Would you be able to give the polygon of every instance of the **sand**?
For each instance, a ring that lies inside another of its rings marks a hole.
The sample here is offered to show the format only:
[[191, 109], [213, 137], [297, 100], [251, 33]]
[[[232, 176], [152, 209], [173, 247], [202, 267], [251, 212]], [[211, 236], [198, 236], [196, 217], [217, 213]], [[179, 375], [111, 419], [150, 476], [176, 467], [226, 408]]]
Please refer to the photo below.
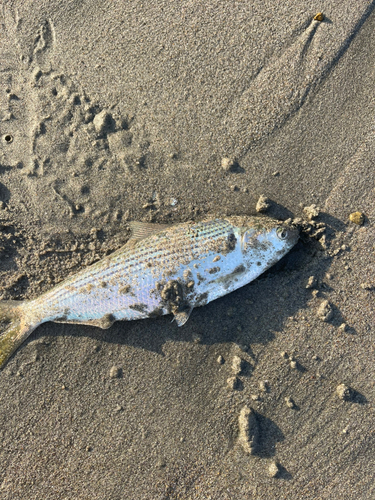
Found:
[[[268, 197], [266, 213], [279, 218], [306, 217], [303, 207], [319, 206], [320, 235], [305, 236], [281, 262], [250, 285], [193, 312], [186, 326], [178, 329], [169, 317], [117, 324], [107, 331], [84, 326], [48, 324], [39, 327], [0, 373], [0, 499], [198, 499], [373, 499], [375, 459], [374, 408], [375, 131], [374, 114], [375, 1], [355, 0], [290, 1], [252, 0], [245, 2], [204, 1], [19, 1], [1, 5], [0, 110], [0, 299], [28, 300], [122, 245], [129, 237], [129, 221], [182, 222], [208, 216], [254, 214], [260, 195]], [[358, 211], [366, 215], [363, 226], [350, 222], [348, 214]], [[325, 15], [322, 22], [312, 20], [319, 11]]]

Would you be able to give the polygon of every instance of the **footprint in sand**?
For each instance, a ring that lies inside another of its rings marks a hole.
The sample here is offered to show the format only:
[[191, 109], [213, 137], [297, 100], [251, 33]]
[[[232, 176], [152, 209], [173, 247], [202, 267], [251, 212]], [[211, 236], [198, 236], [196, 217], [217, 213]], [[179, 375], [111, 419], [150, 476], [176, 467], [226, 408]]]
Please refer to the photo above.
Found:
[[[38, 215], [40, 202], [40, 193], [45, 192], [57, 206], [55, 211], [63, 216], [72, 216], [96, 209], [91, 203], [90, 193], [98, 189], [108, 189], [123, 182], [125, 178], [131, 181], [131, 173], [147, 166], [149, 143], [144, 132], [137, 124], [132, 116], [121, 116], [114, 105], [113, 110], [104, 110], [94, 103], [81, 87], [61, 68], [55, 68], [56, 34], [52, 21], [47, 19], [39, 28], [30, 46], [22, 46], [23, 20], [3, 8], [4, 36], [7, 41], [0, 73], [1, 87], [5, 89], [1, 96], [0, 136], [2, 141], [0, 161], [1, 168], [11, 170], [18, 168], [18, 176], [26, 175], [29, 179], [25, 186], [29, 203]], [[111, 203], [107, 198], [100, 201], [102, 208]], [[40, 209], [45, 215], [45, 206]]]

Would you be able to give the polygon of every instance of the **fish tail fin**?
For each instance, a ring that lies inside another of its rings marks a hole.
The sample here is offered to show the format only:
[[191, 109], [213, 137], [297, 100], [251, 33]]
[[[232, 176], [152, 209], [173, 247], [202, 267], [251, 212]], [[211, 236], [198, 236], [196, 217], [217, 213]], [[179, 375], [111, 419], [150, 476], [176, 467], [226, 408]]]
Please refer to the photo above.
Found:
[[39, 323], [30, 323], [28, 320], [28, 316], [25, 306], [27, 301], [0, 301], [0, 368], [3, 367], [11, 356], [16, 350], [32, 332], [37, 327]]

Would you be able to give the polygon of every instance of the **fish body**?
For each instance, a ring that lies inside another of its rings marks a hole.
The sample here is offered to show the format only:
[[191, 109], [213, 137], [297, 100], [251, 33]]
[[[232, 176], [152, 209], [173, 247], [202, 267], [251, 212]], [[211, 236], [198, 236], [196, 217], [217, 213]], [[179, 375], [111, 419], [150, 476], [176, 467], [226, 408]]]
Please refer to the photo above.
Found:
[[173, 314], [178, 326], [182, 326], [187, 320], [193, 308], [204, 305], [250, 282], [275, 263], [291, 249], [298, 239], [298, 230], [266, 217], [231, 217], [224, 219], [217, 219], [168, 226], [140, 223], [134, 223], [132, 236], [126, 245], [117, 251], [69, 278], [33, 300], [21, 302], [13, 301], [0, 302], [0, 322], [7, 323], [0, 339], [0, 368], [37, 326], [48, 321], [86, 324], [108, 329], [116, 320], [132, 320], [168, 314]]

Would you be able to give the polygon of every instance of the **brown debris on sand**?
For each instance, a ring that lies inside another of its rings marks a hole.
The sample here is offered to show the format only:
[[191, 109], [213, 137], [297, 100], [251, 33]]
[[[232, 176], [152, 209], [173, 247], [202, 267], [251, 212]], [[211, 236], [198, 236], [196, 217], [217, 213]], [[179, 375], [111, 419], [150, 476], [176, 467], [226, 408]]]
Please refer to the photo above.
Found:
[[352, 213], [349, 215], [349, 220], [355, 224], [360, 225], [360, 226], [364, 224], [365, 220], [365, 215], [361, 212], [357, 211]]
[[313, 20], [321, 22], [324, 20], [324, 14], [321, 12], [317, 13], [314, 17]]

